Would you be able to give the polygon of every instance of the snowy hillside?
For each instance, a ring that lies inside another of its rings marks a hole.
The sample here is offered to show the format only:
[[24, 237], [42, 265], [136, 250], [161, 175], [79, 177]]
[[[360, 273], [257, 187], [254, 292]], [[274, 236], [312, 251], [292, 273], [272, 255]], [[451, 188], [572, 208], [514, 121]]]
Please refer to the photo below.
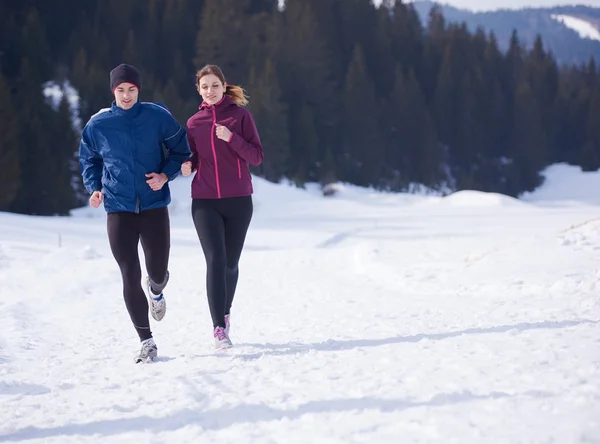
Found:
[[448, 23], [465, 23], [468, 29], [473, 33], [482, 28], [487, 33], [493, 32], [497, 39], [499, 49], [503, 52], [508, 50], [513, 34], [516, 30], [520, 44], [527, 49], [532, 49], [536, 38], [540, 35], [544, 50], [551, 52], [558, 65], [576, 65], [587, 64], [592, 57], [597, 60], [600, 58], [600, 8], [578, 4], [577, 6], [558, 6], [536, 7], [532, 5], [518, 9], [513, 8], [482, 10], [474, 10], [467, 5], [461, 9], [460, 5], [433, 2], [429, 0], [417, 0], [413, 4], [421, 19], [423, 26], [427, 26], [431, 9], [440, 4], [442, 14]]
[[[443, 0], [436, 2], [444, 5], [448, 5], [456, 8], [465, 9], [476, 12], [487, 11], [492, 11], [502, 9], [513, 9], [515, 10], [529, 8], [543, 8], [561, 6], [576, 6], [580, 5], [594, 7], [600, 7], [600, 0]], [[377, 6], [381, 4], [382, 0], [373, 0], [373, 4]], [[284, 8], [285, 0], [279, 0], [279, 6]], [[415, 0], [405, 0], [404, 3], [411, 3]]]
[[466, 191], [443, 197], [385, 194], [346, 186], [336, 198], [322, 198], [315, 189], [303, 190], [255, 179], [255, 214], [240, 267], [241, 277], [232, 313], [233, 349], [215, 353], [204, 287], [204, 261], [189, 215], [189, 179], [180, 178], [173, 184], [171, 280], [166, 293], [169, 309], [163, 322], [152, 324], [161, 357], [157, 363], [136, 366], [131, 360], [139, 345], [123, 304], [119, 272], [107, 245], [104, 210], [79, 209], [72, 218], [25, 217], [0, 212], [0, 442], [55, 443], [413, 443], [600, 442], [600, 173], [582, 173], [575, 168], [560, 165], [547, 169], [547, 184], [519, 200], [500, 195]]
[[[594, 7], [600, 7], [600, 0], [444, 0], [437, 3], [453, 6], [454, 8], [467, 9], [475, 12], [492, 11], [502, 9], [508, 9], [517, 10], [529, 8], [548, 8], [562, 6], [578, 6], [580, 5]], [[375, 5], [381, 1], [375, 0]]]
[[562, 23], [569, 28], [577, 32], [582, 38], [587, 39], [600, 40], [600, 31], [590, 22], [573, 16], [557, 14], [558, 15], [551, 15], [552, 18]]

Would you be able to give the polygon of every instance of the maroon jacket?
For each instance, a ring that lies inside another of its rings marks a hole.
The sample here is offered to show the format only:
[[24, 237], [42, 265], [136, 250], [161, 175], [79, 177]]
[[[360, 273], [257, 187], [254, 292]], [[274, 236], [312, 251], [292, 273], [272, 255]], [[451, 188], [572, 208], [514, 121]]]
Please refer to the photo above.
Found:
[[[225, 95], [221, 101], [213, 106], [203, 102], [200, 106], [198, 112], [187, 120], [187, 135], [192, 154], [192, 171], [197, 171], [196, 176], [192, 182], [192, 198], [216, 199], [251, 195], [253, 191], [251, 175], [247, 164], [258, 165], [263, 161], [263, 151], [260, 139], [252, 116], [248, 110], [237, 105], [229, 96]], [[226, 126], [232, 133], [230, 141], [224, 141], [215, 136], [216, 123]]]

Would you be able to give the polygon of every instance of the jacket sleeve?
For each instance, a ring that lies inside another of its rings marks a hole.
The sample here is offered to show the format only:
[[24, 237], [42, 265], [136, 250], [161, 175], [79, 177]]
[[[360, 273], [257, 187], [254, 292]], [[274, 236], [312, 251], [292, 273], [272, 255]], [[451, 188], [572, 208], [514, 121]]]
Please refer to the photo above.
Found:
[[100, 154], [96, 151], [90, 136], [90, 130], [87, 125], [82, 132], [82, 135], [79, 148], [79, 162], [84, 186], [91, 195], [95, 191], [101, 191], [102, 187], [102, 182], [103, 160]]
[[165, 174], [169, 180], [175, 179], [180, 173], [182, 164], [189, 159], [191, 152], [186, 133], [186, 129], [180, 125], [174, 117], [170, 113], [165, 115], [166, 122], [163, 142], [167, 149], [167, 162], [163, 167], [161, 172]]
[[264, 155], [262, 146], [254, 120], [251, 114], [247, 111], [242, 120], [242, 134], [232, 133], [229, 143], [232, 149], [244, 160], [255, 166], [260, 165], [264, 158]]
[[196, 172], [198, 165], [198, 154], [196, 149], [194, 140], [189, 131], [189, 127], [188, 126], [187, 132], [187, 136], [192, 155], [191, 156], [188, 160], [191, 161], [192, 165], [192, 172]]

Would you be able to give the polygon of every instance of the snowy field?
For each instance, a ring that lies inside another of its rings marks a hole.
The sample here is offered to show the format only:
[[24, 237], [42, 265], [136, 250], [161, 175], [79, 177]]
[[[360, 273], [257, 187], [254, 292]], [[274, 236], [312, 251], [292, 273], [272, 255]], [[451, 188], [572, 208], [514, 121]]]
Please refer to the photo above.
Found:
[[215, 353], [204, 287], [205, 262], [190, 218], [189, 177], [173, 183], [171, 280], [166, 292], [168, 310], [164, 321], [151, 323], [161, 358], [152, 364], [132, 364], [139, 343], [122, 301], [120, 275], [107, 244], [104, 209], [81, 208], [70, 218], [36, 218], [0, 213], [0, 441], [6, 443], [412, 443], [600, 443], [600, 173], [586, 173], [561, 165], [549, 169], [547, 184], [519, 200], [495, 194], [464, 191], [445, 197], [386, 194], [346, 186], [336, 198], [322, 198], [314, 189], [302, 190], [255, 179], [255, 214], [241, 263], [241, 277], [232, 313], [232, 349]]

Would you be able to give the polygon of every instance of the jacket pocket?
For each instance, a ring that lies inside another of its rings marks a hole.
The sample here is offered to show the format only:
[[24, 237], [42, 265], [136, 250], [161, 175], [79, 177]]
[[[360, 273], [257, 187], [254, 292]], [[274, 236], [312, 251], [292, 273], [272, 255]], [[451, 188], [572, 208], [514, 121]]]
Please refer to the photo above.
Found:
[[237, 160], [238, 172], [238, 178], [240, 179], [242, 178], [241, 171], [241, 165], [239, 157]]
[[196, 179], [200, 180], [200, 175], [202, 163], [202, 159], [199, 159], [198, 167], [197, 170], [196, 175]]

